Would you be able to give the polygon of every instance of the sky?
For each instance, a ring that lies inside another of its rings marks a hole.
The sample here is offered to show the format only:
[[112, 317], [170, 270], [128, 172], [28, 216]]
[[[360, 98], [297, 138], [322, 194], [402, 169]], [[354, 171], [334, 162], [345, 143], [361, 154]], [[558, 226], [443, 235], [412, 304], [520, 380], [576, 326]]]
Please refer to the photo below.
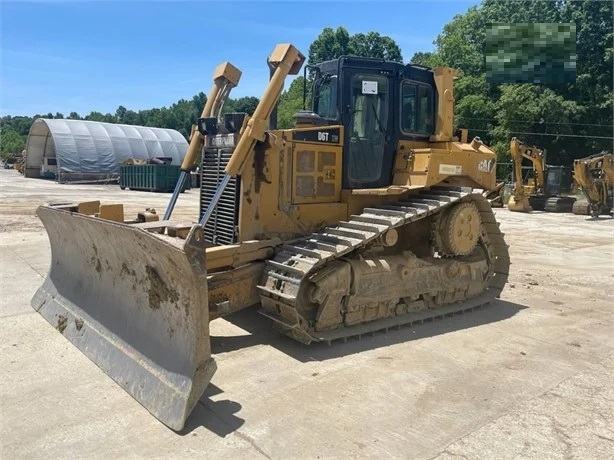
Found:
[[55, 1], [51, 0], [23, 1], [0, 0], [1, 41], [0, 68], [0, 115], [31, 115], [61, 112], [66, 116], [73, 111], [85, 116], [91, 112], [114, 113], [120, 104], [134, 111], [170, 105], [181, 99], [190, 99], [200, 91], [207, 93], [211, 85], [214, 67], [227, 60], [242, 70], [241, 80], [230, 97], [261, 96], [268, 79], [267, 57], [278, 43], [292, 43], [307, 57], [309, 46], [325, 27], [345, 27], [350, 34], [373, 31], [392, 37], [400, 47], [406, 62], [418, 51], [434, 50], [433, 41], [448, 21], [480, 2], [463, 0], [399, 1], [243, 1], [220, 0], [212, 1]]

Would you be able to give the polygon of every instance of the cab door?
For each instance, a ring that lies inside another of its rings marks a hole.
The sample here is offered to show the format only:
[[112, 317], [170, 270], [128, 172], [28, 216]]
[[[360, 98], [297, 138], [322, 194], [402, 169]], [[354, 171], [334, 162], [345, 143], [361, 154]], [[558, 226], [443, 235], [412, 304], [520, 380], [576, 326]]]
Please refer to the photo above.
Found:
[[393, 141], [394, 135], [394, 127], [393, 112], [391, 108], [391, 94], [393, 89], [389, 77], [384, 75], [358, 69], [348, 69], [344, 72], [343, 83], [343, 124], [345, 128], [345, 135], [343, 163], [343, 188], [347, 189], [368, 188], [375, 188], [390, 185], [392, 174], [395, 146]]

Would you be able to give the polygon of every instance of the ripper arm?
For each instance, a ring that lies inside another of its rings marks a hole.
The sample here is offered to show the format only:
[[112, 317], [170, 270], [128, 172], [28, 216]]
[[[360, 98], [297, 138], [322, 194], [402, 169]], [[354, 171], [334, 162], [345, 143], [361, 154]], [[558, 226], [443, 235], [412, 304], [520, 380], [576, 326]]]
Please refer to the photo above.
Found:
[[240, 175], [250, 154], [254, 149], [256, 143], [264, 141], [266, 137], [267, 121], [273, 110], [281, 94], [286, 76], [290, 74], [298, 74], [306, 57], [290, 44], [278, 44], [268, 60], [271, 67], [276, 68], [260, 101], [251, 117], [246, 117], [243, 126], [240, 131], [240, 138], [225, 169], [225, 174], [218, 186], [214, 195], [208, 207], [205, 211], [199, 223], [202, 227], [206, 224], [229, 181], [232, 176]]

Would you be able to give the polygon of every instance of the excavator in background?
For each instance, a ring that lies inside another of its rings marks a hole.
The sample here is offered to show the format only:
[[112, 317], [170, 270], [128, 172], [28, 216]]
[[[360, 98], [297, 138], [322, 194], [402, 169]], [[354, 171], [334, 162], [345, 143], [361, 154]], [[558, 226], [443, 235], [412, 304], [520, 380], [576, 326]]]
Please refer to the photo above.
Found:
[[574, 160], [574, 179], [581, 188], [587, 200], [579, 200], [574, 203], [573, 208], [574, 214], [590, 215], [596, 217], [603, 215], [612, 215], [613, 203], [614, 177], [614, 155], [603, 150], [601, 153]]
[[[510, 211], [525, 212], [531, 212], [535, 210], [551, 212], [571, 212], [576, 197], [564, 195], [571, 191], [572, 178], [571, 169], [564, 166], [547, 165], [543, 150], [535, 146], [531, 146], [513, 137], [510, 143], [510, 152], [514, 167], [514, 188], [507, 205]], [[522, 175], [522, 159], [528, 159], [533, 165], [533, 174], [532, 183], [525, 185]]]
[[277, 129], [275, 110], [286, 76], [298, 74], [306, 57], [291, 44], [278, 44], [268, 59], [272, 76], [253, 115], [214, 111], [238, 80], [238, 71], [227, 62], [220, 68], [181, 169], [189, 172], [199, 152], [201, 156], [200, 210], [195, 223], [170, 220], [175, 196], [162, 220], [152, 212], [138, 213], [135, 219], [126, 219], [122, 203], [44, 203], [36, 209], [51, 243], [50, 273], [32, 299], [32, 307], [166, 426], [180, 431], [218, 367], [211, 352], [209, 322], [247, 307], [256, 308], [280, 332], [304, 344], [332, 342], [470, 311], [497, 299], [507, 282], [510, 263], [509, 250], [491, 207], [481, 192], [496, 188], [496, 154], [478, 139], [462, 143], [453, 133], [455, 69], [431, 68], [376, 59], [346, 56], [309, 67], [314, 76], [310, 109], [297, 112], [293, 129]]

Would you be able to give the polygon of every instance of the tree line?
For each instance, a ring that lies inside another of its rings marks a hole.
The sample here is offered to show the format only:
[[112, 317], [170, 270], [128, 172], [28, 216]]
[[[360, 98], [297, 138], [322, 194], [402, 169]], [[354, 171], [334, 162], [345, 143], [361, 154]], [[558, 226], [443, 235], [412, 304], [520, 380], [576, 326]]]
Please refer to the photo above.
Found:
[[[558, 0], [483, 0], [480, 5], [469, 8], [466, 13], [455, 16], [434, 39], [434, 51], [416, 52], [409, 62], [431, 67], [448, 66], [458, 69], [460, 75], [455, 84], [455, 127], [469, 129], [470, 138], [477, 136], [496, 151], [500, 160], [508, 160], [509, 141], [513, 136], [547, 150], [549, 163], [570, 164], [573, 159], [612, 148], [614, 93], [613, 89], [612, 2]], [[498, 84], [489, 82], [484, 55], [488, 25], [498, 23], [574, 23], [576, 27], [576, 78], [574, 82], [551, 84], [512, 83]], [[351, 34], [343, 27], [324, 29], [309, 47], [307, 65], [346, 55], [384, 58], [403, 63], [402, 51], [394, 39], [376, 32]], [[206, 95], [202, 91], [189, 100], [183, 99], [167, 107], [136, 111], [120, 106], [114, 114], [94, 112], [82, 117], [73, 111], [66, 118], [100, 121], [176, 129], [187, 138], [206, 100]], [[2, 117], [0, 125], [2, 131], [1, 152], [20, 152], [33, 120], [38, 117], [65, 118], [61, 113], [45, 115]], [[303, 76], [299, 76], [281, 93], [278, 109], [278, 128], [293, 127], [293, 115], [303, 107]], [[252, 114], [259, 101], [256, 96], [228, 100], [224, 107], [224, 112], [238, 111]]]
[[[26, 139], [33, 121], [38, 118], [84, 120], [163, 128], [175, 129], [188, 139], [191, 132], [191, 128], [201, 113], [207, 98], [206, 93], [200, 92], [190, 100], [182, 99], [168, 107], [156, 108], [136, 111], [130, 110], [123, 106], [119, 106], [114, 114], [94, 111], [82, 117], [77, 112], [72, 112], [66, 116], [61, 113], [37, 114], [33, 116], [5, 116], [0, 119], [1, 138], [0, 147], [3, 154], [17, 153], [22, 151], [25, 146]], [[242, 97], [240, 98], [227, 100], [223, 108], [224, 112], [236, 111], [241, 112], [253, 113], [259, 101], [257, 97]]]

